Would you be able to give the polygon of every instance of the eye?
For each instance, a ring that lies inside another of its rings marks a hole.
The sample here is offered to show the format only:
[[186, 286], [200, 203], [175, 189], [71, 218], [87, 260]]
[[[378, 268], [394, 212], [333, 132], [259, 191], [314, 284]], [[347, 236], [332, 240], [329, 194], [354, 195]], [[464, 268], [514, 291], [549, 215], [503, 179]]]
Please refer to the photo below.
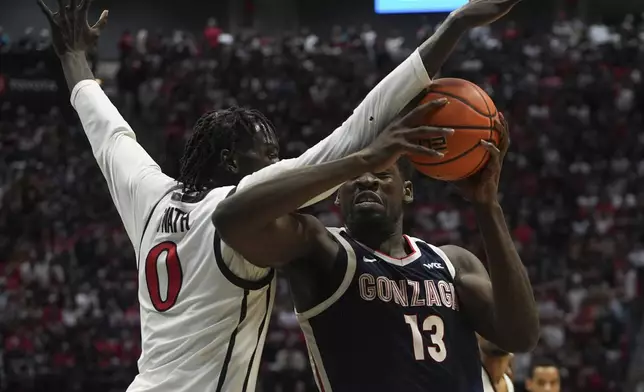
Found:
[[391, 177], [391, 173], [389, 172], [378, 172], [380, 173], [375, 173], [376, 176], [381, 179], [386, 179]]
[[266, 157], [271, 160], [275, 160], [279, 159], [279, 149], [277, 148], [270, 148], [266, 150]]

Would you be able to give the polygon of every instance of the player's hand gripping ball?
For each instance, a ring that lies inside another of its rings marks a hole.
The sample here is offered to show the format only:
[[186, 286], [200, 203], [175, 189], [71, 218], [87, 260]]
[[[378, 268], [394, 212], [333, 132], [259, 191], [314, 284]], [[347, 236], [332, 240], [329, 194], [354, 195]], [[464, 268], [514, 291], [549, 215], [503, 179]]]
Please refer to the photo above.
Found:
[[419, 143], [444, 154], [442, 157], [412, 154], [409, 157], [418, 171], [432, 178], [447, 181], [457, 181], [473, 175], [485, 166], [489, 159], [489, 152], [481, 141], [491, 143], [495, 146], [499, 145], [501, 133], [496, 125], [499, 119], [498, 112], [493, 101], [480, 87], [466, 80], [451, 78], [444, 78], [433, 81], [422, 103], [441, 98], [447, 98], [449, 103], [436, 112], [429, 114], [426, 119], [426, 125], [434, 127], [454, 129], [454, 134], [433, 136], [419, 140]]

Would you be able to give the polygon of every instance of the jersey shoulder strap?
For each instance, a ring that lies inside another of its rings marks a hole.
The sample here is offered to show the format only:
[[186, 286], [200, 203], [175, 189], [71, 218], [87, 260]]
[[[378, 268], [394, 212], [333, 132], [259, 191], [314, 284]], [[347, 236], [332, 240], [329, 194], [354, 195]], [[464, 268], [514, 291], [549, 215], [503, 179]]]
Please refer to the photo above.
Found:
[[343, 236], [344, 229], [338, 228], [327, 228], [328, 231], [340, 245], [339, 253], [339, 257], [346, 257], [346, 268], [343, 279], [337, 289], [328, 298], [317, 305], [303, 312], [296, 312], [296, 315], [299, 321], [305, 321], [322, 313], [341, 298], [350, 286], [354, 276], [357, 267], [356, 262], [356, 255], [353, 247]]
[[453, 264], [449, 258], [443, 250], [438, 247], [428, 243], [421, 239], [409, 236], [408, 237], [409, 239], [417, 244], [424, 244], [434, 253], [441, 259], [447, 268], [453, 280], [456, 278], [456, 270]]

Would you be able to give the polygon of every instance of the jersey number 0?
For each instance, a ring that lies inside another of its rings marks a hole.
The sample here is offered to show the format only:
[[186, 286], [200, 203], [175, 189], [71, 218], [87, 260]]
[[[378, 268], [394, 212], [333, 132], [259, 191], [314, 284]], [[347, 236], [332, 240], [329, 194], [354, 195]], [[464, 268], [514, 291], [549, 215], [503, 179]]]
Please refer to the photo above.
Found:
[[[177, 247], [175, 243], [170, 241], [165, 241], [154, 246], [147, 255], [145, 262], [145, 274], [148, 291], [151, 302], [155, 309], [160, 312], [165, 312], [174, 306], [176, 302], [182, 286], [183, 273], [177, 251]], [[167, 289], [163, 300], [160, 290], [160, 280], [158, 264], [165, 253], [165, 271], [161, 270], [161, 274], [167, 274]]]

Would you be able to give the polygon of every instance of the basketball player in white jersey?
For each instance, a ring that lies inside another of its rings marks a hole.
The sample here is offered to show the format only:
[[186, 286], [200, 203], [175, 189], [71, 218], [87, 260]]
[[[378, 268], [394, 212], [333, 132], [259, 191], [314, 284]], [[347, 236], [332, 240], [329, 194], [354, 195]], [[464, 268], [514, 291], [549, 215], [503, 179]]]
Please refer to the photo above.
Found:
[[[139, 297], [141, 316], [142, 354], [138, 362], [139, 374], [129, 388], [130, 392], [153, 391], [171, 392], [194, 391], [253, 391], [274, 295], [273, 270], [269, 264], [251, 264], [219, 241], [210, 218], [218, 203], [234, 191], [274, 176], [286, 170], [337, 159], [359, 150], [374, 139], [410, 101], [424, 90], [467, 29], [492, 22], [509, 11], [508, 0], [475, 0], [451, 15], [435, 34], [375, 87], [347, 120], [328, 137], [298, 158], [278, 162], [278, 143], [271, 123], [257, 111], [235, 108], [205, 114], [196, 124], [183, 156], [180, 177], [175, 180], [163, 174], [157, 164], [136, 141], [136, 135], [95, 81], [86, 59], [86, 52], [96, 41], [107, 20], [106, 10], [95, 25], [88, 25], [87, 14], [91, 0], [58, 0], [59, 11], [54, 13], [39, 0], [40, 6], [51, 24], [53, 45], [60, 59], [71, 94], [71, 102], [78, 113], [98, 164], [106, 179], [110, 193], [134, 248], [139, 274]], [[445, 102], [433, 102], [432, 107], [437, 108]]]
[[513, 354], [501, 349], [496, 345], [488, 341], [479, 335], [477, 335], [481, 356], [483, 388], [484, 392], [514, 392], [514, 385], [509, 373]]

